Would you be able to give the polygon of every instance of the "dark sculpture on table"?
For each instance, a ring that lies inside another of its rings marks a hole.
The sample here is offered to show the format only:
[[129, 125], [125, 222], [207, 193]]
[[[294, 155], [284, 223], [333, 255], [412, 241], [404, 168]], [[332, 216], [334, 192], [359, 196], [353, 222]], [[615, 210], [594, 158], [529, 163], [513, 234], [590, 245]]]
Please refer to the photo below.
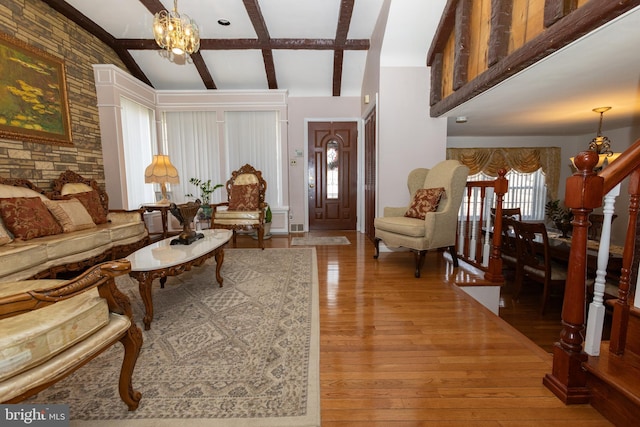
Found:
[[183, 227], [183, 230], [177, 238], [171, 241], [171, 245], [181, 244], [188, 245], [199, 239], [204, 238], [204, 234], [200, 233], [197, 233], [191, 229], [191, 225], [201, 205], [200, 199], [195, 201], [177, 205], [171, 202], [169, 210], [180, 222]]

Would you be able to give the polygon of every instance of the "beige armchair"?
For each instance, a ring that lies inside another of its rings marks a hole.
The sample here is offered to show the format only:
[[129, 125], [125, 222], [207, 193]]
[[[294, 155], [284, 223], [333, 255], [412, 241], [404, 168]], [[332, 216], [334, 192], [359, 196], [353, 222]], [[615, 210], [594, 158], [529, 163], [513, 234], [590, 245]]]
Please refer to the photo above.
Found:
[[236, 245], [236, 231], [256, 229], [257, 233], [259, 246], [264, 250], [264, 224], [266, 204], [265, 199], [267, 184], [263, 178], [261, 172], [248, 164], [246, 164], [238, 170], [233, 172], [231, 177], [226, 184], [226, 189], [228, 196], [228, 202], [212, 205], [211, 229], [228, 229], [233, 230], [233, 244]]
[[379, 258], [379, 242], [383, 241], [387, 247], [402, 247], [410, 249], [415, 255], [415, 277], [420, 277], [420, 271], [428, 250], [440, 248], [448, 248], [452, 255], [454, 267], [458, 267], [458, 263], [455, 249], [458, 214], [467, 180], [469, 169], [455, 160], [444, 160], [431, 169], [419, 168], [410, 172], [407, 183], [412, 202], [409, 207], [385, 207], [383, 217], [375, 218], [374, 222], [375, 232], [375, 258]]

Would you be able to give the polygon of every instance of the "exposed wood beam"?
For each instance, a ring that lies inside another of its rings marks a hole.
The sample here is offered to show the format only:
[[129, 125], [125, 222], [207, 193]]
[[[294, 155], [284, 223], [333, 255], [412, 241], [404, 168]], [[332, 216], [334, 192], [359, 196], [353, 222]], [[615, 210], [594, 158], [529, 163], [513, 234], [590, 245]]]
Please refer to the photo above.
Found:
[[549, 27], [562, 18], [577, 8], [577, 0], [546, 0], [544, 6], [544, 24], [545, 28]]
[[427, 55], [427, 65], [430, 67], [436, 54], [443, 52], [449, 36], [450, 30], [454, 27], [457, 4], [459, 0], [448, 0], [435, 33], [435, 37], [433, 40]]
[[159, 12], [166, 9], [162, 3], [158, 0], [139, 0], [149, 11], [150, 13], [154, 15]]
[[193, 62], [198, 72], [201, 77], [204, 84], [207, 89], [217, 89], [213, 78], [210, 73], [200, 52], [200, 50], [190, 55]]
[[46, 4], [97, 38], [104, 43], [114, 51], [122, 61], [132, 75], [152, 87], [151, 83], [127, 50], [122, 48], [117, 42], [117, 40], [101, 27], [63, 0], [41, 0]]
[[[342, 0], [341, 3], [335, 41], [336, 46], [344, 46], [346, 43], [354, 6], [354, 0]], [[334, 51], [333, 84], [333, 88], [332, 92], [333, 96], [340, 96], [341, 92], [341, 88], [344, 54], [344, 49], [341, 47]]]
[[513, 0], [492, 0], [491, 9], [491, 20], [489, 44], [487, 58], [487, 63], [490, 67], [503, 58], [507, 56], [508, 52], [509, 38], [511, 27], [513, 4]]
[[468, 73], [470, 50], [470, 42], [471, 36], [470, 32], [471, 16], [471, 10], [472, 4], [471, 0], [460, 0], [456, 8], [455, 21], [455, 37], [454, 58], [453, 81], [453, 90], [457, 90], [468, 82]]
[[[545, 57], [553, 53], [607, 22], [639, 5], [640, 0], [591, 0], [582, 6], [566, 16], [539, 35], [488, 69], [459, 89], [432, 106], [430, 110], [431, 117], [438, 117], [465, 102], [480, 94]], [[442, 34], [436, 37], [443, 38]], [[459, 0], [451, 0], [452, 3]], [[430, 55], [430, 61], [434, 60]]]
[[276, 89], [278, 88], [275, 70], [275, 65], [273, 59], [273, 52], [270, 43], [271, 39], [257, 0], [242, 0], [258, 37], [258, 41], [262, 44], [265, 44], [270, 47], [263, 47], [262, 51], [268, 85], [269, 89]]

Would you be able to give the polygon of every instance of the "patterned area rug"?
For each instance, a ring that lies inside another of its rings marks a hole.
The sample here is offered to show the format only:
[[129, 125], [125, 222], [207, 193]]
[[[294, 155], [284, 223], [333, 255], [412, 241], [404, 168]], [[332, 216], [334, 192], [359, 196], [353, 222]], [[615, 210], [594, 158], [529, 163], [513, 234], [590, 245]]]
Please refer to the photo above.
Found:
[[336, 236], [332, 237], [293, 237], [291, 241], [291, 245], [296, 246], [309, 246], [332, 245], [349, 245], [350, 241], [344, 236]]
[[[31, 399], [28, 403], [65, 403], [70, 405], [71, 426], [176, 426], [320, 426], [319, 398], [318, 293], [316, 254], [314, 248], [294, 249], [226, 249], [222, 272], [224, 287], [220, 289], [215, 281], [215, 262], [212, 258], [203, 265], [176, 277], [169, 277], [164, 290], [154, 283], [153, 298], [155, 315], [149, 331], [143, 331], [144, 342], [133, 376], [134, 388], [143, 394], [137, 411], [128, 412], [117, 391], [118, 376], [123, 353], [120, 345], [114, 346], [69, 377]], [[119, 288], [130, 296], [137, 324], [142, 326], [143, 307], [136, 283], [127, 276], [117, 278]]]

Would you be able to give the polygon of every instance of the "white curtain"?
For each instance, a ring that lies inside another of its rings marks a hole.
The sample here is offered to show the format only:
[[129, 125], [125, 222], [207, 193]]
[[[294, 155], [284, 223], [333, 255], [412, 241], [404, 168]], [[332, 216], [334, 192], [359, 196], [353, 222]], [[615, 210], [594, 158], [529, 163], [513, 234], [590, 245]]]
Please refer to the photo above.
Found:
[[124, 209], [138, 209], [141, 204], [155, 202], [154, 185], [144, 183], [144, 173], [147, 166], [152, 162], [153, 156], [156, 152], [155, 148], [154, 115], [154, 111], [125, 97], [120, 98], [123, 135], [123, 141], [126, 189], [127, 193]]
[[226, 111], [225, 116], [225, 138], [228, 174], [248, 163], [258, 170], [262, 171], [262, 175], [267, 183], [266, 201], [272, 206], [281, 206], [283, 202], [281, 191], [282, 185], [281, 166], [281, 139], [279, 133], [279, 116], [277, 111]]
[[[171, 188], [175, 200], [181, 201], [186, 200], [185, 195], [192, 194], [196, 198], [201, 198], [198, 188], [188, 181], [192, 178], [196, 178], [206, 181], [210, 179], [213, 185], [218, 184], [224, 185], [229, 176], [222, 168], [222, 154], [218, 136], [217, 127], [216, 112], [201, 111], [197, 112], [189, 111], [187, 112], [166, 112], [164, 116], [164, 126], [166, 139], [164, 143], [166, 152], [169, 156], [172, 163], [177, 169], [180, 177], [180, 184], [173, 184]], [[218, 203], [227, 199], [222, 188], [217, 190], [212, 194], [211, 203]]]

